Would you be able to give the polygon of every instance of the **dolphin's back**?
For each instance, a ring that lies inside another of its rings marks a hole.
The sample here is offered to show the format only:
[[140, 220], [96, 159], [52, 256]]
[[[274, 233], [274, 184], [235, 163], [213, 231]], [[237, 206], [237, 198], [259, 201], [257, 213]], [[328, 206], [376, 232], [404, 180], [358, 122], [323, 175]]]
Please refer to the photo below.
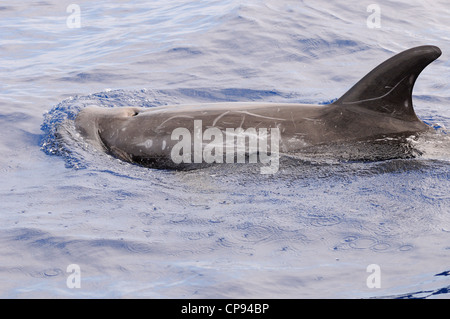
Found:
[[299, 154], [319, 154], [323, 152], [338, 157], [364, 159], [380, 159], [404, 157], [412, 154], [408, 145], [404, 143], [406, 137], [431, 129], [418, 119], [413, 109], [412, 94], [414, 83], [423, 69], [442, 54], [440, 49], [434, 46], [420, 46], [400, 53], [382, 63], [371, 71], [334, 103], [326, 105], [311, 105], [284, 103], [230, 102], [189, 105], [164, 106], [152, 108], [86, 108], [79, 113], [75, 121], [77, 130], [96, 147], [126, 161], [154, 167], [179, 167], [177, 162], [171, 161], [173, 153], [191, 158], [192, 154], [201, 154], [203, 149], [221, 150], [222, 154], [237, 145], [228, 146], [242, 137], [246, 146], [250, 144], [250, 139], [258, 134], [259, 145], [267, 145], [263, 150], [267, 150], [268, 132], [279, 132], [277, 152]]

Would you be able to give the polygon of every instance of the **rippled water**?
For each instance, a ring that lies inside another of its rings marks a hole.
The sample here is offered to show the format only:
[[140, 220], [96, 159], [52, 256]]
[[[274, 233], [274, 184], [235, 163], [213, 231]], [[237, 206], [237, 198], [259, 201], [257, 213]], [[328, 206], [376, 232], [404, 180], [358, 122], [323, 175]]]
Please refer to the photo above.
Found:
[[[335, 3], [320, 1], [252, 1], [233, 1], [121, 1], [77, 2], [81, 10], [81, 28], [67, 28], [67, 4], [54, 1], [11, 2], [0, 6], [1, 27], [0, 44], [0, 120], [3, 131], [0, 140], [1, 203], [0, 208], [0, 296], [5, 298], [42, 297], [97, 297], [208, 298], [213, 297], [324, 298], [393, 297], [404, 298], [448, 298], [450, 261], [449, 139], [446, 132], [450, 126], [449, 5], [444, 1], [434, 1], [432, 7], [424, 1], [381, 1], [381, 29], [367, 28], [367, 4], [355, 1]], [[340, 96], [372, 68], [401, 50], [426, 43], [439, 46], [444, 54], [421, 74], [413, 91], [417, 116], [436, 128], [436, 132], [415, 142], [424, 155], [414, 159], [364, 163], [318, 162], [286, 159], [277, 175], [264, 176], [249, 167], [218, 167], [186, 172], [153, 170], [131, 165], [92, 151], [73, 134], [71, 121], [79, 110], [88, 105], [154, 107], [158, 105], [216, 101], [276, 101], [324, 104]], [[69, 289], [66, 283], [69, 264], [78, 264], [81, 270], [81, 288]], [[381, 266], [381, 288], [367, 288], [370, 264]], [[59, 124], [67, 131], [64, 144], [54, 136]]]

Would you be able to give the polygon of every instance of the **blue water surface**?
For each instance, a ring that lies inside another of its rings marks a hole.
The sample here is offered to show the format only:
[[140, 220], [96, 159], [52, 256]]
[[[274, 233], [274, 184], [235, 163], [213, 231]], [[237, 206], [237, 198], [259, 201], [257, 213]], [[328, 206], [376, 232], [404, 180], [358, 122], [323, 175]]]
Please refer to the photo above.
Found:
[[[293, 1], [289, 0], [213, 1], [78, 1], [80, 24], [74, 26], [68, 2], [51, 0], [8, 2], [0, 6], [0, 124], [0, 177], [0, 298], [312, 298], [448, 298], [450, 262], [450, 142], [447, 132], [450, 125], [450, 7], [447, 1], [434, 1], [432, 6], [422, 1], [379, 1], [380, 28], [370, 28], [370, 1]], [[416, 83], [412, 97], [417, 115], [435, 129], [435, 133], [413, 140], [422, 157], [373, 162], [314, 161], [314, 157], [287, 162], [277, 174], [263, 175], [248, 166], [223, 166], [183, 172], [150, 169], [128, 164], [91, 149], [73, 130], [73, 120], [80, 109], [90, 105], [110, 107], [136, 106], [155, 107], [162, 105], [219, 101], [248, 101], [328, 104], [343, 94], [372, 68], [400, 51], [423, 44], [438, 45], [444, 54], [423, 71]], [[371, 264], [380, 266], [380, 287], [370, 288]], [[80, 268], [80, 288], [70, 288], [71, 272], [70, 264]]]

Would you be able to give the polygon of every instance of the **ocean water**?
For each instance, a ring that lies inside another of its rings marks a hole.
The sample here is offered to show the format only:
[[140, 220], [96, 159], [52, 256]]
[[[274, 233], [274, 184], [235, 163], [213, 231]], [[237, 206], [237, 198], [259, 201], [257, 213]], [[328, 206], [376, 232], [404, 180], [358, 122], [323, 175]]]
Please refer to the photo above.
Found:
[[[445, 1], [379, 1], [379, 28], [371, 28], [373, 11], [367, 10], [372, 1], [292, 1], [288, 0], [214, 1], [77, 1], [80, 21], [72, 19], [77, 11], [67, 10], [71, 1], [14, 1], [0, 5], [0, 120], [2, 131], [0, 138], [0, 298], [450, 298], [450, 139], [447, 133], [450, 126], [450, 5]], [[72, 118], [86, 105], [156, 107], [160, 105], [222, 101], [273, 101], [325, 104], [336, 99], [379, 63], [403, 50], [423, 44], [438, 45], [444, 54], [422, 72], [412, 94], [417, 115], [436, 131], [413, 142], [422, 155], [412, 159], [400, 159], [377, 162], [345, 162], [304, 160], [284, 163], [277, 174], [263, 176], [249, 166], [224, 166], [184, 172], [149, 169], [129, 164], [92, 150], [75, 135]], [[65, 139], [57, 138], [56, 130], [63, 127]]]

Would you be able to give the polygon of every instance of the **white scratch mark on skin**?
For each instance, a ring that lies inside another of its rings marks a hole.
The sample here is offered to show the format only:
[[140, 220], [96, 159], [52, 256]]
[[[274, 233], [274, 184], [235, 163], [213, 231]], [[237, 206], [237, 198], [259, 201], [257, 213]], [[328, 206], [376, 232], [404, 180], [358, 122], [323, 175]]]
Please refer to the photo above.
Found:
[[193, 118], [192, 116], [182, 115], [175, 115], [177, 116], [173, 116], [167, 119], [160, 124], [156, 129], [157, 130], [161, 129], [162, 126], [167, 122], [173, 119], [178, 118], [188, 118], [192, 119]]
[[294, 126], [294, 129], [296, 129], [296, 125], [294, 119], [293, 113], [291, 111], [291, 120]]
[[213, 121], [212, 126], [214, 127], [219, 119], [221, 118], [230, 112], [231, 111], [227, 111], [225, 112], [220, 115]]
[[242, 126], [245, 120], [245, 115], [244, 115], [241, 122], [239, 126], [239, 128], [242, 128]]
[[150, 139], [146, 140], [146, 141], [142, 143], [136, 144], [138, 146], [142, 146], [148, 149], [151, 148], [152, 144], [153, 146], [153, 141]]
[[381, 96], [373, 98], [362, 100], [350, 102], [343, 102], [343, 104], [355, 104], [363, 102], [372, 101], [376, 100], [381, 99], [389, 95], [407, 76], [406, 76], [400, 80], [394, 87], [385, 94]]
[[258, 128], [262, 123], [263, 125], [263, 122], [261, 122], [257, 124], [254, 128]]
[[238, 113], [242, 113], [252, 116], [262, 118], [268, 119], [275, 120], [285, 121], [285, 119], [270, 117], [260, 115], [256, 114], [246, 111], [238, 111]]

